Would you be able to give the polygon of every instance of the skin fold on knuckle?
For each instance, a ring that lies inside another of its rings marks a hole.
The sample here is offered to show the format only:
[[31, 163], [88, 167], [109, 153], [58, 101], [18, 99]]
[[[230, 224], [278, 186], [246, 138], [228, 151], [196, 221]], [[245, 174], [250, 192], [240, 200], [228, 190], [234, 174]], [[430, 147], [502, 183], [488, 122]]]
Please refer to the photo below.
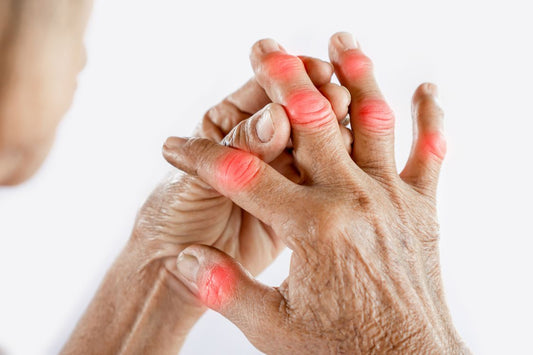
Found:
[[237, 150], [233, 150], [219, 158], [216, 163], [215, 174], [216, 183], [223, 192], [230, 194], [237, 193], [246, 189], [252, 188], [262, 170], [262, 166], [258, 158], [251, 154]]
[[334, 114], [331, 105], [328, 100], [321, 95], [318, 91], [309, 89], [300, 89], [293, 92], [287, 99], [286, 105], [289, 118], [292, 124], [307, 128], [314, 129], [330, 124], [334, 119]]
[[259, 73], [262, 78], [272, 82], [272, 80], [285, 82], [293, 80], [299, 73], [305, 72], [305, 67], [299, 58], [282, 52], [275, 52], [265, 56], [261, 62]]
[[199, 296], [201, 301], [207, 306], [215, 310], [219, 310], [228, 304], [231, 300], [235, 292], [237, 280], [237, 276], [232, 267], [220, 264], [218, 264], [206, 271], [199, 283]]
[[435, 160], [440, 163], [444, 160], [447, 150], [447, 143], [445, 138], [442, 132], [437, 131], [435, 132], [426, 132], [421, 134], [418, 139], [417, 144], [417, 151], [420, 157], [424, 161]]
[[390, 134], [394, 127], [395, 121], [394, 114], [393, 112], [385, 101], [380, 99], [365, 99], [358, 104], [356, 116], [358, 125], [366, 131], [373, 134], [380, 135], [385, 135]]

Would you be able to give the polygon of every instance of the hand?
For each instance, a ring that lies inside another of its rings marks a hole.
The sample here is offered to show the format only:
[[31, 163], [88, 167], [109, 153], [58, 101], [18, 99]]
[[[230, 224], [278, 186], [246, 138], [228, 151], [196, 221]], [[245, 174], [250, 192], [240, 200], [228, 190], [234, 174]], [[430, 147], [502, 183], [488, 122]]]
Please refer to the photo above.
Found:
[[[153, 192], [142, 208], [138, 216], [132, 240], [150, 262], [156, 260], [173, 273], [176, 273], [175, 258], [187, 246], [193, 244], [212, 245], [239, 260], [255, 276], [272, 262], [285, 246], [279, 237], [267, 226], [195, 176], [174, 172]], [[254, 78], [207, 112], [195, 135], [254, 154], [294, 182], [300, 179], [298, 168], [294, 164], [290, 147], [290, 125], [284, 109], [281, 105], [271, 103], [265, 92]], [[350, 97], [346, 89], [329, 82], [334, 71], [330, 63], [302, 56], [299, 60], [305, 68], [312, 82], [332, 102], [338, 120], [346, 118]], [[343, 126], [346, 149], [350, 149], [350, 131]], [[190, 300], [190, 292], [181, 292], [178, 286], [177, 293]], [[191, 303], [200, 306], [194, 298]]]
[[301, 185], [291, 182], [255, 156], [201, 139], [168, 138], [165, 156], [173, 165], [200, 178], [266, 224], [293, 250], [289, 276], [279, 288], [266, 287], [253, 280], [237, 262], [216, 249], [197, 245], [185, 249], [178, 259], [179, 277], [198, 298], [236, 324], [256, 347], [265, 353], [455, 353], [467, 351], [455, 331], [445, 303], [440, 275], [435, 194], [440, 166], [445, 153], [445, 143], [441, 132], [442, 112], [435, 101], [436, 87], [430, 84], [420, 85], [413, 98], [413, 114], [416, 121], [412, 153], [402, 174], [396, 174], [393, 149], [394, 117], [373, 79], [371, 62], [354, 43], [349, 35], [340, 33], [331, 38], [330, 56], [340, 83], [349, 89], [352, 97], [350, 109], [354, 143], [351, 156], [343, 148], [340, 131], [328, 101], [315, 89], [301, 64], [271, 41], [258, 42], [252, 53], [252, 61], [257, 79], [274, 102], [285, 106], [291, 123], [295, 159], [304, 177]]
[[77, 84], [77, 76], [85, 65], [86, 57], [83, 37], [93, 0], [68, 1], [48, 0], [7, 0], [0, 3], [0, 171], [0, 185], [20, 183], [30, 177], [37, 169], [47, 155], [54, 139], [57, 125], [71, 104]]
[[[258, 272], [272, 261], [283, 246], [281, 240], [267, 227], [196, 177], [174, 173], [153, 192], [139, 213], [131, 239], [106, 275], [96, 295], [63, 350], [63, 354], [89, 353], [177, 353], [186, 336], [205, 308], [188, 290], [176, 276], [175, 258], [183, 248], [193, 243], [212, 245], [234, 256], [253, 271]], [[217, 142], [223, 139], [223, 144], [247, 151], [268, 162], [282, 174], [295, 180], [299, 180], [299, 174], [288, 148], [290, 129], [285, 111], [279, 104], [272, 104], [256, 80], [252, 80], [207, 113], [197, 134]], [[308, 58], [301, 58], [300, 63], [304, 64], [310, 77], [331, 102], [340, 119], [346, 116], [350, 99], [347, 90], [329, 82], [333, 73], [331, 64]], [[350, 132], [346, 127], [342, 127], [346, 140], [346, 150], [350, 147]]]

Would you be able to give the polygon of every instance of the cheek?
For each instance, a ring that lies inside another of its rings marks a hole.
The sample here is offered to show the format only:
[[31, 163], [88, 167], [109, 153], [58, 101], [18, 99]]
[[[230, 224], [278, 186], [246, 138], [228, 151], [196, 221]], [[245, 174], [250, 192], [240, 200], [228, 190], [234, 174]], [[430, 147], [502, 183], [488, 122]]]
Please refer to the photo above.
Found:
[[434, 132], [421, 136], [418, 143], [418, 150], [424, 159], [428, 159], [432, 157], [435, 157], [440, 160], [443, 160], [446, 154], [447, 148], [447, 144], [445, 139], [442, 133], [438, 132]]
[[215, 309], [219, 309], [229, 302], [233, 297], [236, 287], [236, 277], [235, 273], [231, 268], [219, 265], [217, 265], [208, 272], [207, 275], [201, 284], [200, 291], [200, 297], [202, 302], [209, 307]]
[[217, 188], [224, 193], [235, 193], [247, 188], [254, 182], [260, 171], [260, 164], [257, 158], [251, 154], [239, 151], [233, 151], [220, 159], [217, 164], [216, 173], [216, 178]]

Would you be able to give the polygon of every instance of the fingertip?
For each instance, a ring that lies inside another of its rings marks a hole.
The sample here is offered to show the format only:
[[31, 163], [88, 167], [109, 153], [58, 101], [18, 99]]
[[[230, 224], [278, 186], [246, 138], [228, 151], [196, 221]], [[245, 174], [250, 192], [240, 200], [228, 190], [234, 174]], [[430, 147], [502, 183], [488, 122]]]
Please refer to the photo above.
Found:
[[438, 99], [438, 87], [432, 83], [422, 83], [417, 89], [413, 97], [413, 118], [415, 119], [418, 132], [423, 133], [429, 133], [443, 130], [444, 112]]
[[340, 57], [342, 53], [348, 50], [356, 49], [360, 48], [359, 42], [355, 40], [352, 34], [348, 32], [338, 32], [331, 36], [328, 47], [329, 55], [332, 62], [340, 62]]
[[187, 138], [177, 137], [168, 137], [163, 145], [162, 149], [162, 153], [164, 157], [168, 162], [172, 163], [175, 161], [179, 151], [181, 150], [188, 140]]

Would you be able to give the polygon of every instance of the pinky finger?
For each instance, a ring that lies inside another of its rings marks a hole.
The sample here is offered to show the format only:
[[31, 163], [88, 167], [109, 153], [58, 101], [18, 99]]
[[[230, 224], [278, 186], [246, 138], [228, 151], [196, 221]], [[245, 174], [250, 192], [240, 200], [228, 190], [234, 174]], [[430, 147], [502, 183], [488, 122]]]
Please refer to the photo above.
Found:
[[413, 129], [413, 143], [410, 156], [403, 171], [400, 175], [404, 181], [410, 184], [416, 189], [425, 194], [431, 196], [435, 196], [441, 166], [446, 153], [446, 142], [443, 133], [443, 120], [444, 114], [437, 101], [437, 88], [435, 84], [425, 83], [418, 87], [413, 97], [412, 109], [414, 122]]

